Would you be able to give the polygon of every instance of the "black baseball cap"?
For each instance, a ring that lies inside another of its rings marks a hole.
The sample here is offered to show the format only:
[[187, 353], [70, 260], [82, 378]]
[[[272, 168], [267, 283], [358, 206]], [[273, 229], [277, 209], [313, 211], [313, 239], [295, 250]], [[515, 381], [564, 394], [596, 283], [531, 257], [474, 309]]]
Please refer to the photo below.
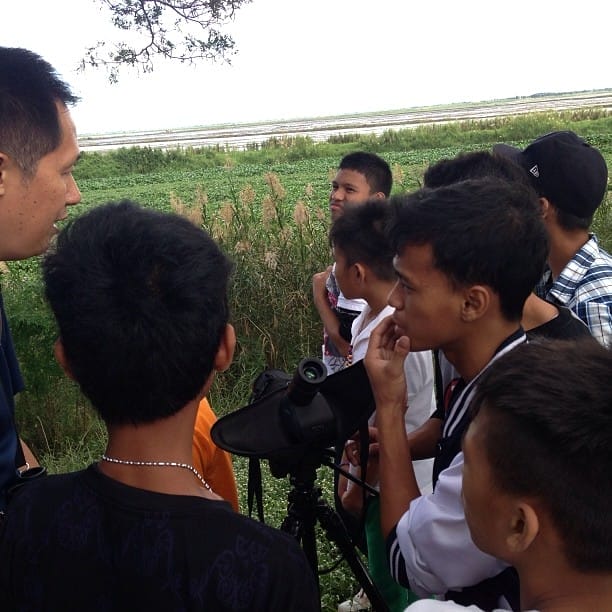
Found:
[[571, 131], [556, 131], [539, 137], [523, 150], [503, 144], [493, 146], [493, 152], [512, 159], [527, 171], [535, 188], [540, 196], [545, 197], [557, 208], [581, 218], [591, 217], [602, 202], [607, 189], [608, 172], [605, 160], [600, 152]]

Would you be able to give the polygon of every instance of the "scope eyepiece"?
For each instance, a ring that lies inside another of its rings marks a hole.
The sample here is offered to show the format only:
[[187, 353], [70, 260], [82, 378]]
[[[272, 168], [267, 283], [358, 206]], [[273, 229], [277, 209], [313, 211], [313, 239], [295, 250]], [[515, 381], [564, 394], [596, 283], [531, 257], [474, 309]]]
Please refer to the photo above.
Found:
[[280, 403], [280, 415], [283, 426], [293, 442], [298, 443], [315, 440], [327, 434], [333, 436], [334, 416], [328, 403], [319, 393], [320, 387], [327, 377], [326, 365], [319, 358], [306, 358], [301, 360], [287, 389], [287, 395]]
[[300, 377], [312, 384], [321, 384], [327, 376], [326, 366], [324, 364], [319, 358], [304, 358], [298, 365], [297, 372]]
[[304, 406], [310, 403], [318, 391], [321, 384], [327, 377], [327, 372], [325, 364], [319, 358], [305, 358], [300, 361], [288, 388], [288, 399], [294, 404], [298, 406]]

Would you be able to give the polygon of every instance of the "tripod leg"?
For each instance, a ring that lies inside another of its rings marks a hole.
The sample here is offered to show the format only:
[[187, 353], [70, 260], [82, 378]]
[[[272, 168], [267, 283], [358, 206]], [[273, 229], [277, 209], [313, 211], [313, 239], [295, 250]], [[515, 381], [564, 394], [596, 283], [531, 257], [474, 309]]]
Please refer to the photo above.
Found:
[[315, 511], [317, 491], [309, 489], [294, 488], [289, 495], [288, 512], [280, 527], [281, 530], [293, 536], [301, 546], [313, 573], [318, 590], [320, 595], [320, 586], [318, 570], [318, 560], [315, 529], [316, 519]]
[[361, 559], [356, 552], [346, 528], [340, 517], [327, 503], [321, 496], [317, 503], [317, 517], [329, 540], [335, 543], [345, 559], [359, 583], [367, 595], [375, 611], [380, 612], [390, 612], [388, 607]]
[[301, 546], [312, 570], [317, 584], [317, 587], [320, 591], [318, 573], [318, 558], [316, 546], [316, 538], [314, 526], [303, 522], [298, 518], [289, 514], [283, 521], [280, 528], [283, 531], [293, 536]]

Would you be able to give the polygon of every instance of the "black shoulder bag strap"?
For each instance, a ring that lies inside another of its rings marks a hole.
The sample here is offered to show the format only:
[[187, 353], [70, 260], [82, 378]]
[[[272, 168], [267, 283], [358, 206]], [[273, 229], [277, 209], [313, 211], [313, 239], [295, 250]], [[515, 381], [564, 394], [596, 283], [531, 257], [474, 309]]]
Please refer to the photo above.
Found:
[[261, 522], [265, 522], [264, 517], [263, 504], [262, 481], [260, 459], [256, 457], [249, 457], [248, 474], [247, 494], [248, 510], [249, 516], [252, 516], [253, 506], [253, 502], [255, 501], [257, 509], [257, 514], [258, 518]]

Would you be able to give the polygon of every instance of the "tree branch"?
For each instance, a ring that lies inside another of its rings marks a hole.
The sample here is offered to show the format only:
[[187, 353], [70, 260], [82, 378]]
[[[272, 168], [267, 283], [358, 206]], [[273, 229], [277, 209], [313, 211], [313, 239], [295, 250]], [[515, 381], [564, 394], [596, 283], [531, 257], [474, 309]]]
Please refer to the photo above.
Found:
[[160, 57], [171, 60], [192, 63], [199, 60], [224, 61], [230, 63], [229, 57], [235, 53], [235, 42], [231, 36], [222, 32], [220, 27], [233, 20], [238, 9], [253, 0], [96, 0], [111, 12], [111, 21], [116, 28], [132, 34], [141, 39], [142, 43], [120, 42], [110, 46], [104, 41], [99, 41], [86, 50], [78, 69], [106, 67], [110, 82], [117, 82], [120, 68], [126, 65], [138, 68], [144, 72], [152, 72], [154, 68], [154, 59]]

